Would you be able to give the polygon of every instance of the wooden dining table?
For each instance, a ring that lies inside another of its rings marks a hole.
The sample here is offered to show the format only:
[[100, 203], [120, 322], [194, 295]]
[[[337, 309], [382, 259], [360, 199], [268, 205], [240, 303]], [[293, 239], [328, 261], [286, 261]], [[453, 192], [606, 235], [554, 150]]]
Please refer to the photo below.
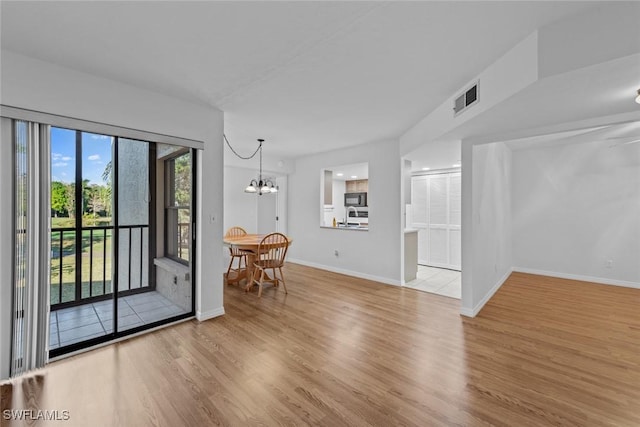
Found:
[[[253, 276], [254, 264], [258, 251], [258, 247], [260, 243], [267, 234], [247, 234], [242, 236], [228, 237], [223, 237], [223, 243], [227, 246], [241, 250], [246, 252], [247, 256], [247, 268], [236, 272], [236, 274], [229, 276], [225, 276], [225, 283], [239, 283], [242, 279], [247, 279], [247, 283], [244, 289], [249, 289], [252, 285], [251, 280], [252, 274]], [[287, 237], [288, 243], [290, 246], [293, 241], [291, 238]]]

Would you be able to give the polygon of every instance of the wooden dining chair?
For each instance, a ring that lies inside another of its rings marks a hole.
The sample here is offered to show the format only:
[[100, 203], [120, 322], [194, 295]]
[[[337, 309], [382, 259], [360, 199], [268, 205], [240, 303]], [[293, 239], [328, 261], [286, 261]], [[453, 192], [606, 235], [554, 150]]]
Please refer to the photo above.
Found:
[[[229, 247], [230, 254], [231, 258], [228, 268], [227, 273], [227, 278], [231, 271], [235, 271], [239, 274], [242, 269], [242, 263], [244, 259], [245, 270], [247, 267], [247, 255], [251, 252], [243, 250], [237, 248]], [[248, 233], [241, 227], [235, 226], [229, 229], [225, 234], [225, 238], [230, 237], [239, 237], [244, 236]], [[233, 268], [234, 260], [238, 258], [238, 268], [236, 269]]]
[[[282, 282], [286, 295], [287, 290], [282, 270], [289, 244], [288, 237], [281, 233], [272, 233], [265, 236], [258, 245], [256, 260], [253, 265], [254, 269], [251, 286], [247, 287], [246, 291], [249, 291], [254, 284], [258, 284], [258, 297], [261, 297], [264, 282], [272, 282], [275, 288]], [[267, 270], [271, 270], [273, 277], [268, 277]], [[277, 269], [279, 273], [279, 279], [276, 273]]]

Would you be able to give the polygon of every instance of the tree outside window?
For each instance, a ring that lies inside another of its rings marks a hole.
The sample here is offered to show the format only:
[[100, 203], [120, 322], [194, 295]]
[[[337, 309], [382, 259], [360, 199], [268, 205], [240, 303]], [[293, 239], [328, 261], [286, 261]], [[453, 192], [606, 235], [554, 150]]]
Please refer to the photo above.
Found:
[[184, 263], [188, 263], [190, 259], [191, 221], [190, 215], [192, 190], [191, 181], [192, 177], [191, 168], [191, 153], [185, 153], [167, 161], [166, 168], [166, 187], [167, 191], [166, 220], [166, 255], [171, 258]]

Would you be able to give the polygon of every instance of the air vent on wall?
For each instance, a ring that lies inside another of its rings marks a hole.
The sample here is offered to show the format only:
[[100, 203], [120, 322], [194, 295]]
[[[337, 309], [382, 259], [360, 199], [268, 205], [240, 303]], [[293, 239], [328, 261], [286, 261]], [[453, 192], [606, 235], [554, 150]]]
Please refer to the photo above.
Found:
[[472, 105], [478, 102], [478, 82], [454, 99], [454, 116], [458, 115]]

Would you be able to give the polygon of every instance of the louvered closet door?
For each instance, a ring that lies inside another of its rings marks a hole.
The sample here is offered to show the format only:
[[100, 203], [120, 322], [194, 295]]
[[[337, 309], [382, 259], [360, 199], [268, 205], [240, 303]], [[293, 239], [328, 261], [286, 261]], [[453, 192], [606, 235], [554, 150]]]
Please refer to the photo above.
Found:
[[412, 198], [411, 221], [412, 227], [418, 229], [418, 262], [423, 265], [460, 270], [461, 264], [461, 173], [446, 173], [423, 176], [412, 177]]
[[428, 242], [427, 265], [443, 267], [448, 266], [448, 175], [433, 175], [428, 177]]

